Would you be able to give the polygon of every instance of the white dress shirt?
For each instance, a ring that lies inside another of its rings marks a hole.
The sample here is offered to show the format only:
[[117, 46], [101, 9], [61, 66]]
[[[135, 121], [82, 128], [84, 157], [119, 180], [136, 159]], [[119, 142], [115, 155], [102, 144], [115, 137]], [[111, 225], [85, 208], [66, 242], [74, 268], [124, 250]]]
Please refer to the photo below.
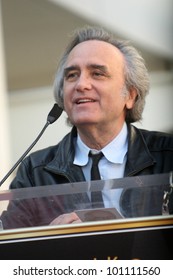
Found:
[[[101, 150], [104, 155], [99, 162], [99, 170], [102, 181], [103, 180], [122, 178], [124, 175], [125, 166], [127, 157], [128, 143], [127, 137], [128, 133], [127, 126], [125, 122], [122, 129], [118, 135], [107, 145]], [[78, 134], [75, 144], [75, 153], [74, 164], [81, 166], [83, 172], [85, 177], [86, 181], [90, 181], [90, 173], [92, 162], [88, 155], [91, 149], [83, 143], [79, 135]], [[117, 190], [105, 191], [103, 190], [102, 195], [103, 193], [103, 199], [105, 207], [115, 207], [119, 210], [119, 198], [121, 194], [122, 189], [115, 189]], [[92, 150], [93, 153], [97, 153], [101, 151], [96, 150]]]

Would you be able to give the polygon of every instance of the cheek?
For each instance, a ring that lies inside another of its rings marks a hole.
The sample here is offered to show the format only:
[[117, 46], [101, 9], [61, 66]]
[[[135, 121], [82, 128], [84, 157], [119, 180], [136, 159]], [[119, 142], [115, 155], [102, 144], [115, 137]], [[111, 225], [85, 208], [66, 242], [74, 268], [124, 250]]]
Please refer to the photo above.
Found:
[[112, 113], [114, 112], [116, 114], [123, 111], [125, 107], [126, 102], [125, 101], [124, 97], [123, 97], [119, 95], [112, 95], [109, 99], [108, 97], [106, 103], [107, 109], [108, 111], [106, 112], [110, 111]]
[[70, 99], [70, 91], [65, 85], [63, 89], [64, 101], [64, 106], [65, 106], [69, 103]]
[[69, 106], [69, 100], [68, 96], [64, 91], [64, 108], [67, 113], [69, 109], [70, 104]]
[[63, 88], [64, 98], [65, 99], [68, 101], [70, 99], [72, 99], [72, 97], [74, 90], [74, 86], [73, 86], [70, 84], [64, 84]]

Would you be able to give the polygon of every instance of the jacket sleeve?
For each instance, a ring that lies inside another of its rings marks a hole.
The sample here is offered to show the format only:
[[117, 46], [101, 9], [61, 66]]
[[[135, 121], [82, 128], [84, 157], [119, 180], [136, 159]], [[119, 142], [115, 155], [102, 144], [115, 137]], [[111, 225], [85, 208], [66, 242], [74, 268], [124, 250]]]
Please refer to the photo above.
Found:
[[[4, 229], [20, 228], [38, 226], [49, 225], [50, 222], [65, 211], [63, 201], [64, 197], [56, 196], [54, 197], [50, 195], [46, 197], [41, 194], [37, 197], [35, 196], [34, 191], [35, 189], [32, 178], [32, 170], [30, 173], [28, 162], [26, 159], [20, 166], [15, 177], [10, 186], [11, 191], [10, 195], [12, 199], [10, 200], [8, 205], [7, 210], [3, 211], [0, 217]], [[29, 198], [27, 198], [26, 191], [29, 193]], [[19, 195], [16, 195], [17, 191]]]

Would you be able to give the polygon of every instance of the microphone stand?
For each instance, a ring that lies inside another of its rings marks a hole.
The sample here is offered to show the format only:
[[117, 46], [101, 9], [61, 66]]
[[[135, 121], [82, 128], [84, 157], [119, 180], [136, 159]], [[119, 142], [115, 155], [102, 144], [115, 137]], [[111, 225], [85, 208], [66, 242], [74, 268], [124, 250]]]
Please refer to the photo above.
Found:
[[30, 151], [35, 145], [38, 141], [48, 126], [54, 122], [59, 118], [62, 113], [63, 109], [62, 109], [55, 103], [52, 109], [48, 115], [46, 124], [45, 124], [43, 128], [35, 140], [24, 153], [14, 165], [5, 176], [0, 182], [0, 187], [7, 179], [20, 163]]

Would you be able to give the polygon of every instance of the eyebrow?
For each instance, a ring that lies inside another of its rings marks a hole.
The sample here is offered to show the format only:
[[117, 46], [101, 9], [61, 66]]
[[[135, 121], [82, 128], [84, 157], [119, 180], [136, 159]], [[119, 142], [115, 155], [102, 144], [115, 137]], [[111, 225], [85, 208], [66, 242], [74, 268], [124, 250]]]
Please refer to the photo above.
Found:
[[101, 71], [108, 77], [110, 77], [111, 76], [109, 71], [106, 65], [94, 64], [92, 64], [88, 66], [89, 70], [91, 68], [92, 69], [96, 69], [97, 71], [97, 69]]
[[74, 65], [64, 68], [64, 76], [68, 76], [66, 75], [71, 71], [76, 70], [80, 70], [79, 66], [75, 65]]
[[108, 70], [106, 66], [104, 65], [94, 64], [92, 64], [87, 67], [93, 69], [98, 69], [104, 71], [104, 72], [108, 72]]

